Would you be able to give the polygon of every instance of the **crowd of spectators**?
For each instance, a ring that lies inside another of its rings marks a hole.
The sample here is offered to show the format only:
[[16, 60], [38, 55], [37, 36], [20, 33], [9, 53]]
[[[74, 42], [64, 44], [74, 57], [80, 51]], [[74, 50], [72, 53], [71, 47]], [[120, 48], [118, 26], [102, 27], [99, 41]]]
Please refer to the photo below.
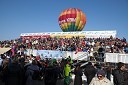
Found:
[[[128, 43], [125, 38], [121, 39], [117, 38], [111, 38], [113, 37], [107, 38], [84, 38], [75, 37], [71, 38], [44, 38], [40, 39], [42, 38], [36, 39], [25, 39], [19, 38], [14, 40], [10, 40], [0, 41], [0, 48], [8, 47], [13, 48], [16, 50], [27, 49], [45, 50], [53, 50], [68, 51], [89, 52], [94, 51], [96, 47], [97, 48], [101, 48], [100, 47], [104, 48], [105, 52], [112, 53], [128, 53]], [[95, 50], [98, 51], [98, 50], [99, 49]]]
[[[32, 39], [24, 39], [20, 38], [13, 40], [0, 41], [0, 48], [8, 48], [8, 47], [12, 48], [11, 51], [12, 52], [7, 52], [4, 56], [3, 53], [0, 57], [0, 72], [1, 70], [0, 77], [2, 72], [2, 81], [5, 82], [5, 85], [42, 85], [42, 77], [44, 80], [45, 85], [51, 85], [56, 85], [57, 79], [60, 78], [65, 78], [64, 83], [69, 83], [70, 81], [70, 75], [67, 76], [69, 77], [63, 77], [67, 75], [67, 73], [65, 73], [65, 75], [63, 75], [63, 72], [69, 72], [68, 73], [69, 74], [71, 73], [72, 61], [70, 58], [68, 58], [64, 60], [62, 59], [61, 61], [52, 59], [48, 59], [40, 60], [36, 59], [39, 58], [32, 55], [31, 56], [27, 56], [24, 54], [24, 50], [28, 49], [47, 50], [52, 50], [69, 51], [88, 52], [94, 51], [95, 48], [98, 48], [97, 51], [103, 50], [106, 52], [113, 53], [126, 53], [128, 52], [127, 47], [128, 49], [128, 44], [125, 38], [121, 39], [117, 38], [95, 38], [97, 39], [89, 38], [83, 38], [75, 37], [71, 38], [52, 38]], [[32, 79], [32, 75], [30, 74], [34, 74], [34, 70], [40, 71], [41, 79], [36, 81]], [[76, 65], [74, 73], [77, 76], [82, 76], [82, 73], [79, 66], [77, 67]], [[75, 77], [75, 82], [77, 85], [76, 81], [77, 77]], [[90, 80], [88, 84], [92, 81]], [[69, 84], [65, 84], [63, 85], [67, 85]], [[46, 84], [49, 83], [50, 81], [50, 84]]]

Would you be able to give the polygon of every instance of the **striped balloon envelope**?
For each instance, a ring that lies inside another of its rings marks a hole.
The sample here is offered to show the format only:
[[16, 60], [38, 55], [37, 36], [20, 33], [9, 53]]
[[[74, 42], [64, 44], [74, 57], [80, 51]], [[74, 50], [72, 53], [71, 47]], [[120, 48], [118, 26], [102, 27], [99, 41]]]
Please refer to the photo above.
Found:
[[60, 26], [63, 32], [79, 31], [82, 31], [86, 23], [86, 16], [85, 15], [80, 9], [76, 8], [70, 8], [68, 9], [67, 9], [63, 11], [62, 12], [59, 17], [58, 20]]

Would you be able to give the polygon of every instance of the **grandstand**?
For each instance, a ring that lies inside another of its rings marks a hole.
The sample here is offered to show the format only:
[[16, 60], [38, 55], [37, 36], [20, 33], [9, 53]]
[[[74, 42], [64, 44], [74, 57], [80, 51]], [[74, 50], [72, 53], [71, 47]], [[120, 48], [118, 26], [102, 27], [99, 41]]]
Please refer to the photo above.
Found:
[[[1, 48], [6, 47], [14, 47], [15, 49], [16, 45], [18, 48], [16, 48], [18, 52], [24, 53], [28, 55], [29, 57], [32, 53], [33, 56], [39, 56], [42, 58], [46, 58], [44, 57], [51, 58], [64, 58], [68, 56], [71, 56], [73, 60], [90, 60], [97, 61], [102, 60], [102, 61], [111, 62], [119, 62], [119, 60], [123, 61], [123, 62], [127, 63], [128, 59], [127, 61], [127, 55], [123, 53], [127, 53], [128, 44], [126, 40], [117, 38], [117, 32], [114, 30], [110, 31], [87, 31], [69, 32], [52, 32], [34, 33], [21, 33], [20, 38], [14, 40], [8, 41], [1, 41], [0, 46]], [[111, 57], [107, 57], [111, 55], [113, 56]], [[115, 59], [112, 57], [117, 56], [115, 58]], [[118, 55], [119, 57], [120, 58], [116, 58]], [[121, 58], [123, 57], [121, 56], [126, 56], [126, 57]], [[113, 53], [116, 53], [115, 56]], [[112, 54], [108, 54], [108, 53], [112, 53]], [[123, 54], [123, 55], [121, 54], [122, 52]], [[22, 50], [23, 52], [21, 52]], [[103, 60], [101, 59], [103, 58]], [[47, 54], [48, 53], [50, 54]], [[123, 60], [124, 59], [126, 60]]]
[[[121, 39], [116, 36], [117, 35], [116, 31], [82, 31], [80, 32], [53, 32], [35, 33], [23, 33], [19, 36], [21, 37], [14, 40], [10, 40], [0, 41], [0, 42], [1, 57], [4, 54], [13, 58], [14, 58], [14, 56], [20, 57], [18, 56], [24, 56], [26, 61], [25, 61], [26, 63], [29, 55], [29, 57], [33, 57], [33, 56], [37, 58], [37, 60], [54, 59], [58, 59], [58, 61], [62, 59], [63, 58], [68, 58], [70, 55], [73, 61], [73, 66], [80, 64], [81, 64], [81, 68], [84, 68], [88, 61], [90, 61], [94, 63], [99, 63], [107, 66], [111, 66], [115, 67], [116, 63], [120, 62], [124, 62], [126, 64], [126, 68], [128, 68], [128, 44], [127, 40], [125, 38]], [[4, 48], [9, 48], [5, 52]]]

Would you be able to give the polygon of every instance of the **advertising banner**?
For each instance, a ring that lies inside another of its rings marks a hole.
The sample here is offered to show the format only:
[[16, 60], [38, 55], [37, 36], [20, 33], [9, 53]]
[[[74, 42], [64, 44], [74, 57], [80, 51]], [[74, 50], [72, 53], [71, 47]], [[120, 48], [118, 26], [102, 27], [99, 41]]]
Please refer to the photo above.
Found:
[[114, 38], [116, 38], [116, 33], [117, 35], [116, 30], [111, 30], [113, 31], [83, 31], [69, 32], [50, 32], [36, 33], [21, 33], [20, 37], [28, 39], [26, 38], [46, 38], [51, 37], [66, 38], [70, 38], [78, 36], [77, 37], [79, 36], [81, 38], [86, 38], [84, 37], [89, 38], [110, 38], [112, 36]]
[[119, 58], [118, 57], [118, 53], [105, 53], [105, 62], [110, 62], [117, 63]]
[[119, 62], [128, 63], [128, 54], [124, 54], [116, 53], [105, 53], [105, 62], [107, 62], [118, 63]]
[[118, 58], [119, 62], [128, 63], [128, 54], [119, 54], [119, 58], [118, 56], [119, 60]]
[[25, 54], [29, 56], [31, 56], [29, 55], [37, 56], [37, 50], [32, 49], [28, 49], [24, 51]]
[[57, 58], [55, 59], [60, 58], [67, 58], [69, 56], [74, 60], [87, 60], [88, 56], [88, 53], [86, 52], [74, 52], [76, 51], [72, 52], [66, 51], [62, 51], [48, 50], [39, 50], [27, 49], [25, 52], [26, 55], [30, 56], [31, 55], [36, 56], [40, 56], [41, 59], [48, 58]]
[[39, 50], [37, 51], [37, 55], [38, 55], [42, 58], [40, 59], [49, 58], [55, 58], [56, 59], [61, 58], [65, 58], [66, 56], [66, 51], [59, 51], [45, 50]]

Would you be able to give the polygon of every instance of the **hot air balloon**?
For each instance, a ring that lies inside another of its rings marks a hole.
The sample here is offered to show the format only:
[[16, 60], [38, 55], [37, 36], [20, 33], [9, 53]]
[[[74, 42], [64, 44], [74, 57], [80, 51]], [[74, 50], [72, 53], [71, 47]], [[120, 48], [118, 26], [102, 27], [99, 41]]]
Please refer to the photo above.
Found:
[[76, 8], [70, 8], [68, 9], [67, 9], [63, 11], [62, 12], [59, 17], [58, 20], [60, 26], [63, 32], [79, 31], [82, 31], [86, 23], [86, 16], [85, 15], [80, 9]]

